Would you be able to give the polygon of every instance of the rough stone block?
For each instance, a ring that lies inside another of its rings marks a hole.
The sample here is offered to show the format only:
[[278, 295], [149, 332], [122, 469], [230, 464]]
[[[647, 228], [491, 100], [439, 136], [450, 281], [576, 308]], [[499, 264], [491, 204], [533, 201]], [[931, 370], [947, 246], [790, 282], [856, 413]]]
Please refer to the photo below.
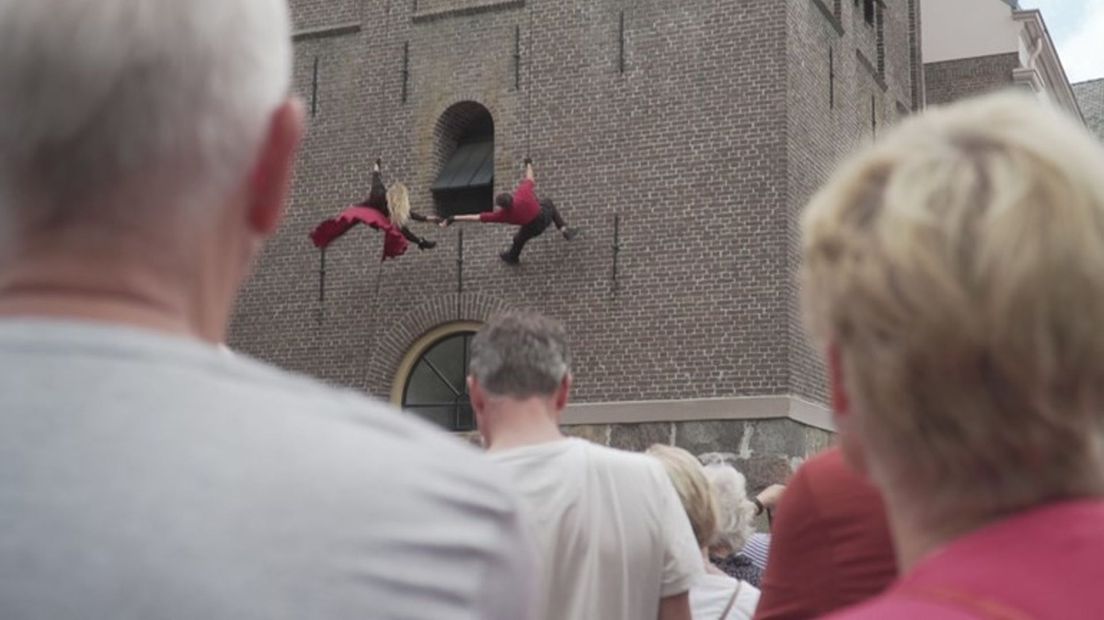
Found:
[[745, 434], [745, 422], [737, 420], [716, 420], [675, 423], [676, 445], [683, 448], [696, 455], [712, 452], [729, 453], [735, 454], [739, 453], [742, 440]]
[[654, 444], [670, 444], [671, 425], [667, 423], [647, 423], [643, 424], [634, 424], [612, 425], [610, 433], [610, 445], [615, 448], [634, 451], [643, 451]]
[[608, 425], [574, 425], [570, 426], [564, 426], [560, 429], [566, 436], [582, 438], [597, 444], [604, 445], [608, 445], [610, 431]]

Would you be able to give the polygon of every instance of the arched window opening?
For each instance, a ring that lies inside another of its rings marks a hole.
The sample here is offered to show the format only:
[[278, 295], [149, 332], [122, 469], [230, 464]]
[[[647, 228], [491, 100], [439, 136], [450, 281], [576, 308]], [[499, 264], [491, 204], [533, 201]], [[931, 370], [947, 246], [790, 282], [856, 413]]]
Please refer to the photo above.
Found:
[[431, 188], [437, 213], [442, 216], [477, 213], [492, 210], [494, 179], [494, 122], [489, 110], [478, 103], [468, 101], [452, 105], [439, 119], [436, 134], [437, 142], [436, 147], [439, 172]]

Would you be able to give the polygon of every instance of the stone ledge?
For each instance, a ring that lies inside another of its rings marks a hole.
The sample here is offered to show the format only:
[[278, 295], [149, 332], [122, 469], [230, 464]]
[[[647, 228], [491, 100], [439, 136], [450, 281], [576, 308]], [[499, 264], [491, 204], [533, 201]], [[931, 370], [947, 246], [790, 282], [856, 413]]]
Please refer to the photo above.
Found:
[[752, 396], [743, 397], [652, 401], [628, 401], [597, 403], [580, 403], [569, 405], [563, 415], [562, 424], [570, 425], [619, 424], [636, 424], [654, 422], [671, 422], [721, 420], [790, 419], [799, 423], [824, 430], [835, 431], [830, 412], [826, 407], [792, 396]]
[[295, 31], [292, 35], [292, 41], [297, 42], [312, 39], [325, 38], [359, 33], [362, 28], [361, 22], [348, 22], [345, 23], [306, 29]]
[[888, 88], [883, 76], [879, 74], [877, 69], [861, 50], [856, 49], [856, 55], [859, 62], [870, 74], [883, 92], [887, 92]]
[[471, 0], [462, 6], [456, 6], [444, 8], [422, 10], [416, 8], [412, 19], [415, 23], [430, 21], [446, 17], [469, 15], [489, 11], [521, 7], [525, 6], [525, 0]]
[[810, 0], [820, 11], [838, 35], [844, 35], [844, 27], [832, 9], [830, 9], [824, 4], [823, 0]]

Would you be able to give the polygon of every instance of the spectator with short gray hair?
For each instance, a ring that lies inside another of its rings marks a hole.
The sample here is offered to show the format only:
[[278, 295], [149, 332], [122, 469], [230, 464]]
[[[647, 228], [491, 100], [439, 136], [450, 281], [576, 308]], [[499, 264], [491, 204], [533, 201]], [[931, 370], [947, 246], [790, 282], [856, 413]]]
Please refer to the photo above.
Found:
[[661, 464], [647, 456], [617, 450], [562, 436], [559, 426], [573, 380], [566, 332], [560, 323], [532, 312], [510, 312], [494, 318], [472, 339], [469, 386], [477, 423], [492, 458], [510, 475], [521, 495], [537, 543], [542, 571], [541, 618], [550, 619], [637, 620], [643, 618], [690, 619], [688, 588], [704, 568], [688, 518]]
[[288, 95], [292, 64], [290, 20], [285, 0], [0, 0], [0, 370], [0, 614], [4, 619], [201, 618], [216, 620], [390, 618], [437, 620], [530, 618], [533, 575], [516, 503], [501, 474], [478, 454], [418, 420], [349, 391], [339, 391], [220, 349], [237, 293], [257, 255], [282, 218], [303, 122], [303, 104]]

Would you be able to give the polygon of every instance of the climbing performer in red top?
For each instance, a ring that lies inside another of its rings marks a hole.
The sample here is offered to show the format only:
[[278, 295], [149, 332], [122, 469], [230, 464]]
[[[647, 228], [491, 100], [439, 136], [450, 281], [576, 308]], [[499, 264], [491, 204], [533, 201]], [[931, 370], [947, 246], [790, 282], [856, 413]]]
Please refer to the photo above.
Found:
[[471, 215], [462, 215], [450, 216], [442, 221], [441, 226], [447, 226], [456, 221], [511, 224], [519, 227], [510, 249], [501, 253], [500, 258], [508, 264], [515, 265], [519, 263], [521, 251], [529, 240], [542, 234], [552, 222], [565, 238], [570, 241], [576, 237], [578, 230], [569, 228], [553, 202], [547, 199], [539, 200], [535, 192], [535, 178], [532, 160], [527, 157], [524, 161], [525, 176], [513, 193], [502, 193], [496, 197], [494, 211]]

